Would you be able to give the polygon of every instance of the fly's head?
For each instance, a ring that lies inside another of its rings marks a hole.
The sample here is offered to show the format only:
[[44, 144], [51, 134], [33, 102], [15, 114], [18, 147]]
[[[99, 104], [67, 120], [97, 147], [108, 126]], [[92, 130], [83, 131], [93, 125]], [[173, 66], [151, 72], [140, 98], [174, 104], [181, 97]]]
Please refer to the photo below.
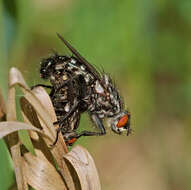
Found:
[[102, 80], [104, 85], [107, 90], [110, 107], [105, 113], [105, 115], [108, 119], [108, 124], [115, 133], [120, 134], [125, 131], [127, 132], [127, 136], [131, 133], [130, 122], [130, 112], [126, 111], [128, 110], [122, 111], [124, 106], [122, 99], [117, 89], [113, 83], [111, 79], [108, 75], [104, 74], [103, 76], [103, 80]]
[[127, 133], [126, 132], [127, 136], [131, 133], [130, 122], [130, 112], [126, 111], [124, 111], [119, 113], [113, 117], [108, 119], [108, 123], [112, 130], [114, 132], [118, 134], [122, 134], [125, 130]]

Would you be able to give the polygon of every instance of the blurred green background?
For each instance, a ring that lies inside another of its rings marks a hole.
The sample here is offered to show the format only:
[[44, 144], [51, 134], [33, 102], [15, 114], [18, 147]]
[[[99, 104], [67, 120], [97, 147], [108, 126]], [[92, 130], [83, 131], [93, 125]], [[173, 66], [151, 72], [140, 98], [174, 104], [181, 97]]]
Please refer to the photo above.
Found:
[[[191, 132], [190, 128], [191, 118], [191, 0], [185, 0], [123, 0], [119, 1], [113, 0], [104, 0], [100, 1], [90, 0], [36, 0], [32, 1], [20, 0], [0, 0], [0, 85], [6, 100], [8, 69], [13, 66], [17, 67], [22, 73], [30, 86], [43, 82], [39, 76], [40, 59], [49, 56], [53, 49], [62, 54], [70, 54], [56, 35], [56, 31], [61, 34], [91, 63], [111, 74], [118, 86], [124, 99], [126, 106], [132, 114], [132, 127], [135, 133], [129, 137], [115, 135], [108, 129], [107, 135], [103, 137], [85, 137], [77, 142], [88, 148], [94, 158], [100, 177], [103, 190], [129, 189], [138, 190], [168, 190], [191, 189], [191, 157], [190, 144]], [[11, 162], [4, 143], [0, 142], [0, 190], [6, 190], [15, 182]], [[80, 125], [81, 130], [86, 127], [91, 128], [91, 123], [85, 114]]]

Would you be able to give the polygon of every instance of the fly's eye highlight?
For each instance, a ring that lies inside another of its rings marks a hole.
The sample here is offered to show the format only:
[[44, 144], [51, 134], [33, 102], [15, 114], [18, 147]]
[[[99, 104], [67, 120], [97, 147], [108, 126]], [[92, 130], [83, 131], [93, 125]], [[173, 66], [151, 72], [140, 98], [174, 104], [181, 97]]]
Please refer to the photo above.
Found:
[[127, 123], [129, 118], [128, 115], [123, 115], [125, 116], [121, 117], [117, 124], [118, 129], [119, 128], [124, 127]]

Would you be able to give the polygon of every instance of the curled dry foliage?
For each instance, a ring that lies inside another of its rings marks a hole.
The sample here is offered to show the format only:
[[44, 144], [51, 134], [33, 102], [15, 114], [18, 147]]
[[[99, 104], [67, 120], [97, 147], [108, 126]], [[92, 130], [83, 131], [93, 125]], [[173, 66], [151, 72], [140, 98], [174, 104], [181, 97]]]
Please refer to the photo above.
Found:
[[[13, 160], [17, 184], [18, 190], [27, 190], [29, 185], [38, 190], [53, 190], [51, 189], [60, 190], [100, 190], [101, 188], [96, 168], [92, 158], [86, 149], [80, 146], [75, 146], [69, 153], [65, 142], [60, 134], [57, 144], [53, 147], [50, 145], [54, 142], [56, 135], [56, 127], [52, 124], [57, 119], [49, 96], [43, 88], [39, 87], [31, 91], [27, 86], [20, 72], [15, 68], [11, 68], [9, 75], [9, 87], [6, 108], [0, 91], [0, 122], [0, 138], [7, 136], [6, 140]], [[20, 130], [28, 130], [33, 146], [35, 154], [28, 151], [19, 139], [18, 132]], [[21, 112], [24, 120], [24, 122], [17, 122], [15, 98], [15, 87], [18, 86], [22, 91], [24, 95], [20, 99]], [[6, 121], [4, 121], [6, 112]]]
[[6, 113], [5, 104], [2, 94], [1, 89], [0, 90], [0, 121], [4, 120], [5, 114]]

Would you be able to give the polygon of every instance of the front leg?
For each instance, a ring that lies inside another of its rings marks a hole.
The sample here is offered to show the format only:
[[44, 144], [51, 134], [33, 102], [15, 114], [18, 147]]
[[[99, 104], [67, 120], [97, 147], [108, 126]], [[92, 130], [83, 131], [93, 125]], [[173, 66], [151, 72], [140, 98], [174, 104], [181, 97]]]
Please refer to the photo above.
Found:
[[[72, 132], [68, 132], [63, 135], [63, 137], [67, 146], [70, 146], [77, 140], [78, 136], [77, 132], [73, 131]], [[57, 131], [56, 135], [56, 139], [55, 140], [51, 146], [53, 146], [57, 143], [58, 139], [58, 136], [60, 132], [62, 129], [63, 128], [58, 128]]]
[[[69, 112], [68, 112], [64, 115], [57, 121], [52, 124], [55, 125], [59, 124], [59, 127], [57, 129], [56, 138], [52, 145], [53, 146], [57, 143], [58, 139], [58, 136], [60, 132], [64, 126], [63, 126], [65, 122], [72, 113], [74, 112], [78, 105], [78, 101], [76, 100], [74, 103], [74, 104], [70, 110]], [[77, 133], [74, 133], [73, 136], [75, 137]], [[70, 133], [65, 133], [68, 134]]]
[[93, 114], [89, 116], [91, 117], [91, 118], [94, 123], [99, 130], [98, 132], [87, 131], [83, 131], [79, 133], [78, 138], [82, 136], [101, 136], [106, 134], [105, 128], [103, 124], [101, 119], [95, 114]]
[[37, 87], [42, 87], [51, 89], [54, 88], [50, 85], [38, 84], [33, 86], [32, 85], [31, 90]]
[[[100, 131], [98, 132], [87, 131], [83, 131], [79, 133], [75, 132], [77, 131], [68, 132], [63, 135], [65, 141], [68, 146], [72, 146], [75, 141], [76, 143], [76, 140], [82, 136], [101, 136], [106, 134], [105, 128], [100, 118], [98, 118], [98, 116], [94, 114], [93, 115], [92, 113], [91, 118], [95, 124], [96, 126]], [[63, 128], [59, 127], [57, 130], [57, 134], [55, 142], [52, 144], [55, 145], [58, 139], [58, 135], [60, 131]]]
[[77, 139], [83, 136], [101, 136], [106, 134], [105, 128], [103, 124], [101, 119], [95, 114], [94, 114], [90, 115], [90, 116], [92, 120], [95, 124], [96, 126], [99, 130], [98, 132], [88, 131], [83, 131], [78, 134], [76, 131], [74, 134], [67, 135], [69, 134], [64, 135], [65, 140], [67, 145], [71, 146]]

